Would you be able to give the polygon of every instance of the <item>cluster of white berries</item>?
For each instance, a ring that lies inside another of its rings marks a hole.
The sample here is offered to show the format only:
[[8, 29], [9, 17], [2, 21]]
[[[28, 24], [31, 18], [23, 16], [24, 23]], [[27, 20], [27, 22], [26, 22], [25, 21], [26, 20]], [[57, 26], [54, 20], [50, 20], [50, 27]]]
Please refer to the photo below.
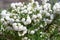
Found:
[[[17, 31], [21, 31], [17, 33], [20, 35], [18, 36], [24, 36], [27, 32], [27, 28], [19, 23], [13, 23], [12, 25], [14, 30]], [[23, 33], [20, 33], [21, 32]]]
[[8, 11], [7, 13], [7, 10], [3, 10], [1, 13], [1, 22], [5, 25], [6, 25], [11, 22], [14, 22], [14, 19], [10, 18], [10, 14], [11, 15]]
[[31, 23], [31, 19], [28, 14], [26, 21], [25, 18], [21, 18], [23, 19], [21, 20], [24, 24], [25, 25], [26, 25]]
[[[34, 26], [35, 28], [38, 23], [39, 25], [36, 29], [39, 30], [39, 27], [43, 27], [42, 28], [48, 24], [50, 24], [52, 21], [54, 17], [53, 12], [52, 14], [51, 4], [46, 2], [50, 0], [40, 0], [43, 2], [41, 3], [45, 3], [43, 5], [39, 5], [39, 3], [38, 2], [33, 0], [33, 1], [27, 4], [19, 2], [20, 3], [12, 3], [11, 5], [11, 9], [10, 10], [12, 11], [3, 10], [1, 13], [1, 21], [2, 25], [6, 26], [7, 27], [12, 27], [13, 30], [18, 31], [18, 35], [20, 36], [24, 36], [28, 31], [29, 30], [30, 30], [30, 34], [34, 34], [35, 33], [35, 29], [33, 30], [32, 31], [26, 27], [29, 27], [29, 24], [31, 28], [32, 27]], [[56, 3], [53, 8], [54, 12], [58, 12], [59, 11], [60, 13], [60, 3]], [[22, 33], [23, 34], [20, 33], [21, 31]]]
[[60, 2], [59, 2], [55, 4], [53, 8], [54, 12], [55, 13], [56, 13], [60, 14]]
[[20, 21], [20, 17], [18, 15], [7, 12], [7, 10], [3, 10], [1, 13], [1, 21], [4, 26], [8, 26], [5, 28], [9, 27], [10, 29], [12, 25], [13, 30], [18, 31], [22, 31], [23, 33], [18, 36], [22, 36], [27, 33], [27, 28], [19, 23]]

